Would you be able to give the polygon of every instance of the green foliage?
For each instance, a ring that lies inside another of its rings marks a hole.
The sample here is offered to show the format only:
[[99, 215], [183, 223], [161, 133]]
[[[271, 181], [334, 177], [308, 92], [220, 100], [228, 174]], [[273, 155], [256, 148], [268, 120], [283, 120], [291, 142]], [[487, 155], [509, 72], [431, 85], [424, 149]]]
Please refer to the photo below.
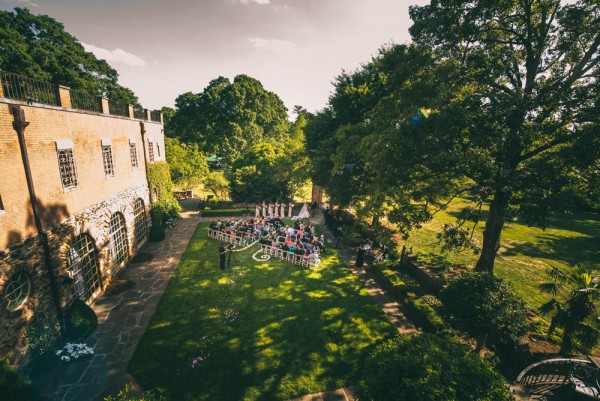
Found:
[[109, 396], [104, 398], [104, 401], [170, 401], [170, 398], [168, 398], [164, 389], [159, 388], [146, 391], [140, 396], [135, 396], [131, 394], [131, 384], [126, 384], [124, 389], [123, 389], [115, 396]]
[[43, 324], [30, 324], [26, 333], [28, 347], [27, 349], [31, 356], [36, 357], [44, 354], [51, 350], [59, 335], [58, 325], [46, 320]]
[[83, 301], [79, 299], [74, 299], [66, 312], [66, 322], [65, 326], [67, 339], [76, 341], [83, 340], [93, 333], [96, 330], [98, 323], [97, 317], [94, 311]]
[[406, 305], [412, 316], [414, 316], [418, 324], [423, 327], [423, 329], [433, 333], [447, 331], [447, 326], [445, 322], [435, 309], [423, 299], [415, 294], [416, 293], [408, 292], [406, 300]]
[[449, 338], [426, 334], [422, 334], [411, 337], [399, 335], [378, 346], [367, 358], [360, 370], [358, 383], [355, 389], [356, 401], [463, 401], [467, 400], [490, 401], [506, 401], [513, 400], [508, 387], [502, 376], [494, 370], [491, 365], [469, 350], [465, 345], [456, 342]]
[[213, 193], [217, 200], [224, 200], [229, 197], [230, 185], [229, 181], [225, 177], [222, 171], [215, 171], [209, 173], [204, 182], [204, 188], [208, 190]]
[[205, 209], [201, 212], [203, 217], [220, 217], [218, 216], [226, 217], [241, 216], [246, 215], [250, 215], [253, 211], [243, 208], [237, 208], [233, 209]]
[[466, 333], [477, 340], [479, 350], [484, 346], [515, 345], [527, 331], [528, 327], [524, 303], [515, 293], [513, 287], [502, 279], [487, 273], [469, 272], [456, 277], [439, 293], [439, 299], [443, 302], [442, 314], [453, 328]]
[[191, 144], [181, 143], [178, 139], [165, 137], [166, 157], [168, 162], [173, 183], [177, 184], [184, 190], [189, 190], [198, 186], [208, 174], [208, 167], [205, 154], [200, 151], [197, 144]]
[[[485, 221], [486, 229], [476, 270], [493, 272], [499, 242], [504, 225], [513, 212], [525, 221], [544, 227], [551, 212], [571, 209], [577, 193], [590, 200], [598, 191], [590, 188], [599, 180], [600, 131], [598, 127], [598, 89], [600, 30], [596, 16], [600, 10], [599, 2], [586, 1], [565, 5], [557, 0], [536, 0], [529, 2], [510, 1], [474, 2], [432, 1], [429, 5], [411, 7], [413, 45], [390, 46], [381, 50], [379, 55], [355, 72], [338, 77], [328, 107], [314, 117], [306, 128], [307, 145], [315, 168], [314, 183], [323, 186], [336, 205], [351, 205], [361, 213], [386, 216], [398, 225], [404, 235], [427, 222], [455, 196], [469, 193], [474, 207], [489, 203], [489, 214], [474, 213], [471, 219], [450, 223], [440, 240], [451, 247], [471, 248], [470, 236], [479, 221]], [[427, 117], [418, 117], [422, 108], [430, 109]]]
[[2, 395], [2, 399], [13, 401], [36, 401], [32, 390], [30, 386], [21, 376], [15, 367], [10, 365], [5, 361], [0, 361], [0, 394]]
[[129, 371], [144, 388], [165, 387], [173, 400], [244, 400], [248, 401], [273, 400], [285, 401], [308, 394], [342, 387], [352, 382], [351, 369], [359, 364], [363, 350], [394, 334], [396, 330], [356, 277], [332, 251], [324, 255], [317, 270], [304, 269], [277, 259], [261, 262], [252, 259], [257, 247], [234, 253], [237, 262], [224, 272], [219, 270], [218, 241], [207, 238], [208, 223], [201, 223], [194, 234], [129, 365]]
[[418, 326], [429, 332], [441, 332], [446, 330], [446, 324], [436, 311], [429, 304], [412, 292], [410, 286], [405, 283], [392, 269], [396, 262], [387, 261], [374, 264], [368, 271], [380, 285], [392, 294], [395, 298], [406, 306], [412, 318]]
[[73, 36], [64, 30], [64, 26], [49, 16], [43, 15], [34, 15], [26, 8], [16, 8], [12, 11], [0, 11], [0, 69], [44, 81], [67, 86], [73, 89], [82, 91], [91, 95], [105, 96], [112, 100], [135, 105], [139, 105], [138, 99], [132, 91], [118, 84], [118, 73], [104, 60], [97, 59], [91, 52], [87, 52], [79, 41]]
[[182, 209], [173, 194], [173, 184], [171, 179], [169, 163], [168, 165], [166, 161], [160, 161], [148, 165], [148, 171], [147, 171], [150, 188], [150, 195], [152, 198], [155, 188], [158, 192], [158, 202], [154, 203], [152, 207], [159, 207], [167, 214], [174, 218], [178, 216], [178, 212]]
[[409, 292], [409, 288], [406, 284], [391, 268], [396, 264], [393, 262], [387, 261], [385, 262], [381, 262], [375, 263], [369, 271], [370, 274], [374, 276], [375, 280], [383, 287], [389, 291], [399, 300], [404, 300]]
[[184, 142], [198, 144], [205, 152], [223, 157], [224, 161], [229, 164], [236, 160], [252, 146], [261, 142], [282, 143], [289, 134], [289, 123], [287, 117], [287, 110], [279, 97], [275, 94], [264, 89], [260, 81], [245, 75], [237, 75], [232, 83], [226, 78], [220, 77], [210, 82], [203, 92], [196, 94], [189, 92], [178, 96], [176, 100], [176, 112], [166, 125], [165, 129], [167, 136], [180, 138]]
[[[579, 266], [566, 272], [556, 268], [548, 268], [547, 273], [552, 281], [540, 285], [541, 291], [552, 295], [554, 297], [540, 308], [541, 313], [552, 317], [549, 333], [551, 336], [557, 328], [563, 330], [561, 345], [561, 353], [570, 355], [573, 351], [577, 351], [588, 354], [600, 341], [600, 327], [596, 304], [600, 297], [599, 287], [600, 283], [600, 278], [597, 267], [589, 266]], [[565, 293], [565, 297], [558, 297]]]
[[234, 201], [257, 203], [264, 201], [288, 201], [293, 195], [288, 174], [280, 174], [284, 169], [280, 167], [280, 163], [286, 159], [285, 149], [266, 143], [259, 143], [254, 146], [233, 164], [231, 175], [231, 196]]

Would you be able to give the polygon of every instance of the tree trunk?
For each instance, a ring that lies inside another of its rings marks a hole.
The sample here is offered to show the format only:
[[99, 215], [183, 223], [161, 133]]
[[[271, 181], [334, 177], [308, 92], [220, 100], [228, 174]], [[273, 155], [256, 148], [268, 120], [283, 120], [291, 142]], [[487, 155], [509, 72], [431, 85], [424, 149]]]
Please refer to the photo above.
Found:
[[493, 273], [494, 262], [500, 245], [501, 232], [505, 221], [505, 214], [510, 198], [510, 193], [499, 188], [495, 193], [489, 209], [489, 213], [483, 235], [483, 244], [481, 254], [474, 271]]
[[378, 227], [379, 225], [380, 219], [379, 215], [376, 215], [372, 217], [372, 220], [371, 225], [374, 227]]

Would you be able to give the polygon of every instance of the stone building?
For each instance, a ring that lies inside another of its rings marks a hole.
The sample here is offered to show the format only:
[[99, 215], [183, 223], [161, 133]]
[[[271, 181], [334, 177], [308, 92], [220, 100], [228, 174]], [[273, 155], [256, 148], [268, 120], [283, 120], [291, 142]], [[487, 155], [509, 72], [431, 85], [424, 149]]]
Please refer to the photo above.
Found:
[[98, 98], [0, 71], [0, 358], [16, 363], [27, 348], [28, 333], [42, 325], [53, 329], [72, 300], [76, 297], [92, 304], [147, 239], [150, 224], [149, 211], [151, 200], [146, 165], [165, 159], [162, 117], [161, 113], [112, 102], [105, 98]]

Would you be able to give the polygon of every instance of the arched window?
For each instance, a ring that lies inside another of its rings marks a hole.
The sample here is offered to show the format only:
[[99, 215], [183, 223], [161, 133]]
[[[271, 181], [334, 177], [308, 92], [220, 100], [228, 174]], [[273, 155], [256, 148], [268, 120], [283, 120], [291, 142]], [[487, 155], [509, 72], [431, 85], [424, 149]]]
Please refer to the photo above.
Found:
[[147, 237], [147, 220], [144, 202], [140, 197], [134, 203], [134, 242], [136, 250]]
[[94, 242], [90, 235], [86, 234], [81, 234], [72, 241], [69, 248], [67, 264], [72, 276], [75, 293], [81, 299], [86, 301], [90, 298], [96, 289], [100, 287], [99, 263], [95, 249]]
[[152, 198], [154, 203], [158, 202], [159, 198], [158, 190], [155, 186], [153, 189]]
[[124, 217], [119, 211], [111, 215], [109, 237], [110, 235], [110, 247], [113, 264], [113, 273], [117, 273], [124, 265], [129, 255], [128, 248], [126, 226]]

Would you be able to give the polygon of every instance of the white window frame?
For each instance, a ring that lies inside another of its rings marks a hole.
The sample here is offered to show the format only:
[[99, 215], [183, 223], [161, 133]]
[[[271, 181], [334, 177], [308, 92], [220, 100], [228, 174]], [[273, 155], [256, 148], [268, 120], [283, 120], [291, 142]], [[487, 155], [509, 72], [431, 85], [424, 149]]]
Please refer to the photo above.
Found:
[[153, 142], [149, 141], [148, 142], [148, 143], [149, 162], [154, 164], [155, 160], [154, 149]]
[[130, 154], [131, 165], [132, 169], [140, 168], [139, 167], [139, 161], [137, 153], [137, 145], [135, 141], [131, 140], [130, 140], [129, 144]]
[[115, 176], [115, 166], [113, 154], [112, 149], [112, 144], [104, 144], [104, 140], [101, 147], [102, 151], [103, 162], [105, 177], [107, 178], [111, 178]]
[[[73, 141], [66, 139], [56, 140], [57, 155], [57, 159], [62, 188], [64, 193], [70, 192], [77, 189], [79, 185], [79, 180], [78, 180], [76, 164], [74, 153]], [[65, 186], [65, 182], [69, 182], [71, 183]], [[67, 172], [71, 176], [66, 176]], [[61, 156], [63, 157], [62, 162], [61, 164]]]

